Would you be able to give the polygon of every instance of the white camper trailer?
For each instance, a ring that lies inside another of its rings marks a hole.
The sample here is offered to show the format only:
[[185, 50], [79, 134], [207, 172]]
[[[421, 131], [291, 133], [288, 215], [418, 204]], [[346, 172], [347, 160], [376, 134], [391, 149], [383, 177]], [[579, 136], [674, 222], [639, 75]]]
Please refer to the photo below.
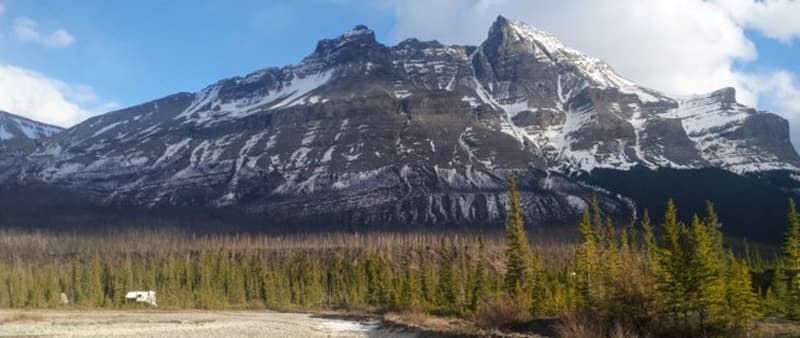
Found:
[[156, 291], [131, 291], [126, 294], [126, 300], [150, 304], [157, 307], [156, 300]]

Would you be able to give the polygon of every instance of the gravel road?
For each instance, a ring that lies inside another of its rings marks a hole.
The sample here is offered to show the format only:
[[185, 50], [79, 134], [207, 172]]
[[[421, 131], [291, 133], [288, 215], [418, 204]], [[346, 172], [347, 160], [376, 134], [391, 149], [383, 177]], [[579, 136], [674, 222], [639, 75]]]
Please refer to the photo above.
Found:
[[225, 312], [221, 311], [207, 312], [194, 311], [180, 312], [89, 311], [22, 311], [0, 310], [0, 337], [40, 336], [51, 337], [257, 337], [306, 338], [329, 337], [358, 338], [362, 337], [377, 338], [389, 337], [408, 338], [417, 337], [412, 333], [380, 328], [377, 322], [361, 322], [346, 320], [314, 317], [308, 314], [263, 312]]

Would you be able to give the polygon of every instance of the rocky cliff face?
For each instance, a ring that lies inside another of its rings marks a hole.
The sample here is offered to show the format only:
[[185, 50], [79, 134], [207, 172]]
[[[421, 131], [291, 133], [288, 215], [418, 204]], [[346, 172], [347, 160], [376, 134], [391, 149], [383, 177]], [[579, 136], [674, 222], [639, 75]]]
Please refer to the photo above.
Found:
[[576, 182], [570, 174], [599, 168], [629, 169], [635, 166], [686, 168], [717, 167], [739, 173], [777, 169], [797, 170], [800, 160], [789, 142], [787, 122], [777, 116], [738, 105], [732, 88], [680, 100], [637, 85], [618, 76], [609, 65], [563, 45], [551, 34], [499, 17], [480, 46], [452, 46], [410, 39], [393, 46], [381, 45], [364, 25], [333, 39], [320, 40], [313, 53], [296, 65], [258, 71], [243, 77], [224, 79], [196, 93], [182, 93], [92, 118], [49, 139], [13, 165], [0, 166], [0, 178], [21, 184], [43, 183], [69, 189], [103, 204], [132, 204], [150, 207], [192, 206], [229, 207], [249, 213], [269, 215], [270, 220], [304, 220], [352, 226], [377, 225], [457, 225], [498, 223], [505, 215], [507, 175], [518, 175], [528, 220], [537, 224], [570, 222], [581, 212], [593, 192], [598, 192], [605, 212], [616, 217], [633, 217], [632, 200]]

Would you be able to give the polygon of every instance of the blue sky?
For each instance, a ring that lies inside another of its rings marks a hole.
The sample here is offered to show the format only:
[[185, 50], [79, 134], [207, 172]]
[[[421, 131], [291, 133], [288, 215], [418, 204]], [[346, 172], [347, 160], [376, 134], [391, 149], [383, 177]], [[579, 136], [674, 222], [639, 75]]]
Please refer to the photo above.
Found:
[[196, 91], [220, 79], [268, 67], [294, 63], [313, 50], [317, 40], [338, 35], [361, 23], [373, 28], [379, 40], [390, 45], [407, 37], [439, 40], [446, 43], [479, 44], [493, 19], [499, 14], [548, 30], [572, 46], [605, 60], [625, 76], [644, 85], [673, 94], [705, 93], [725, 86], [737, 87], [740, 101], [775, 111], [793, 122], [793, 131], [800, 131], [800, 91], [796, 75], [800, 73], [800, 2], [785, 0], [614, 0], [610, 1], [580, 0], [561, 2], [498, 0], [333, 0], [277, 1], [222, 0], [122, 1], [81, 0], [74, 1], [0, 0], [0, 109], [67, 127], [95, 114], [165, 96], [178, 91]]
[[736, 64], [735, 67], [741, 70], [762, 72], [780, 69], [790, 70], [796, 74], [800, 74], [800, 42], [796, 39], [789, 42], [784, 42], [766, 37], [755, 30], [749, 29], [745, 31], [746, 35], [755, 45], [758, 55], [758, 59], [754, 62], [741, 62]]
[[[391, 12], [376, 10], [368, 11], [341, 3], [320, 0], [303, 2], [267, 1], [238, 1], [232, 6], [230, 1], [5, 1], [6, 12], [0, 26], [5, 33], [1, 38], [0, 62], [17, 65], [66, 82], [90, 85], [100, 97], [118, 102], [123, 106], [133, 104], [179, 91], [193, 91], [222, 78], [242, 74], [269, 66], [294, 63], [312, 50], [317, 40], [349, 30], [357, 23], [368, 24], [383, 40], [392, 25]], [[16, 39], [12, 33], [18, 17], [28, 17], [38, 22], [43, 30], [65, 27], [75, 38], [74, 44], [63, 48], [49, 48]]]

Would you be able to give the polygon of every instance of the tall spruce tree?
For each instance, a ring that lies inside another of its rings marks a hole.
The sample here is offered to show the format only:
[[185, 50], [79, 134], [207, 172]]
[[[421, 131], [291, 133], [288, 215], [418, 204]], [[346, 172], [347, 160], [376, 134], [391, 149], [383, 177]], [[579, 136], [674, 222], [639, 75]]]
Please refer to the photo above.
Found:
[[605, 244], [605, 229], [598, 197], [596, 193], [592, 192], [591, 201], [590, 206], [592, 214], [592, 219], [593, 233], [595, 237], [595, 242], [599, 245]]
[[452, 250], [448, 246], [444, 237], [442, 237], [438, 252], [439, 268], [439, 276], [437, 286], [438, 304], [442, 312], [449, 313], [454, 313], [458, 311], [458, 294], [455, 273], [455, 265]]
[[641, 246], [643, 253], [644, 251], [645, 256], [651, 267], [653, 266], [656, 258], [656, 252], [658, 248], [655, 237], [651, 220], [649, 215], [649, 211], [645, 209], [642, 216], [641, 225], [642, 229]]
[[790, 318], [796, 319], [800, 319], [800, 278], [798, 274], [800, 273], [800, 216], [797, 211], [794, 199], [790, 199], [787, 215], [788, 221], [788, 228], [785, 237], [783, 249], [783, 261], [789, 276], [788, 281], [789, 286], [787, 310]]
[[694, 214], [691, 230], [691, 244], [692, 250], [689, 258], [687, 282], [687, 301], [690, 305], [692, 310], [696, 311], [701, 331], [706, 336], [706, 330], [722, 313], [725, 294], [725, 286], [722, 274], [722, 263], [717, 260], [714, 253], [713, 240], [707, 231], [716, 231], [715, 228], [708, 227], [700, 221], [698, 216]]
[[789, 206], [787, 214], [788, 220], [788, 229], [785, 236], [785, 240], [783, 250], [784, 256], [784, 260], [787, 270], [794, 272], [800, 271], [800, 216], [798, 214], [794, 200], [790, 198], [789, 202]]
[[484, 241], [482, 237], [479, 237], [478, 242], [478, 256], [475, 265], [475, 269], [473, 279], [474, 280], [471, 291], [470, 298], [470, 310], [473, 312], [477, 312], [488, 297], [489, 288], [488, 263], [486, 255], [486, 251]]
[[786, 283], [786, 276], [782, 262], [775, 265], [770, 282], [765, 294], [765, 313], [771, 316], [780, 317], [784, 317], [787, 315], [788, 291]]
[[678, 223], [677, 218], [677, 212], [673, 201], [671, 198], [668, 202], [664, 218], [662, 244], [658, 252], [659, 256], [657, 268], [657, 278], [658, 290], [661, 295], [660, 299], [664, 304], [664, 308], [670, 318], [675, 322], [685, 318], [687, 296], [686, 289], [686, 274], [684, 269], [686, 261], [685, 249], [685, 245], [681, 245], [681, 237], [688, 237], [688, 232], [683, 225]]
[[575, 281], [574, 285], [578, 292], [579, 302], [590, 306], [594, 305], [598, 290], [600, 286], [599, 269], [599, 260], [596, 239], [590, 218], [589, 211], [585, 210], [578, 227], [581, 237], [581, 243], [576, 250], [575, 271], [574, 277]]
[[714, 205], [712, 201], [706, 201], [706, 215], [703, 221], [707, 228], [707, 232], [710, 238], [711, 242], [712, 251], [717, 257], [720, 260], [724, 259], [723, 238], [721, 230], [722, 226], [716, 213]]
[[435, 295], [436, 295], [434, 283], [434, 276], [432, 263], [428, 260], [430, 248], [420, 245], [417, 251], [417, 255], [419, 258], [419, 281], [421, 297], [421, 304], [423, 307], [427, 307], [435, 303]]
[[531, 269], [532, 273], [529, 289], [531, 299], [530, 314], [535, 317], [537, 317], [543, 314], [545, 309], [546, 297], [547, 290], [545, 285], [546, 281], [544, 275], [541, 253], [537, 250], [533, 256]]
[[519, 295], [527, 290], [529, 283], [532, 277], [531, 264], [531, 250], [527, 235], [524, 227], [522, 209], [520, 196], [513, 174], [509, 178], [509, 184], [510, 206], [506, 223], [507, 246], [505, 256], [507, 270], [504, 279], [504, 286], [506, 291], [512, 295]]
[[745, 263], [738, 260], [734, 257], [732, 253], [728, 253], [728, 266], [726, 285], [727, 313], [729, 320], [729, 324], [734, 327], [737, 331], [747, 333], [752, 326], [754, 321], [760, 317], [759, 308], [759, 298], [752, 288], [752, 282], [748, 267]]
[[605, 242], [604, 246], [605, 252], [605, 261], [607, 274], [609, 275], [609, 279], [614, 279], [618, 275], [616, 275], [619, 270], [619, 262], [618, 251], [614, 226], [611, 217], [607, 217], [605, 224]]

